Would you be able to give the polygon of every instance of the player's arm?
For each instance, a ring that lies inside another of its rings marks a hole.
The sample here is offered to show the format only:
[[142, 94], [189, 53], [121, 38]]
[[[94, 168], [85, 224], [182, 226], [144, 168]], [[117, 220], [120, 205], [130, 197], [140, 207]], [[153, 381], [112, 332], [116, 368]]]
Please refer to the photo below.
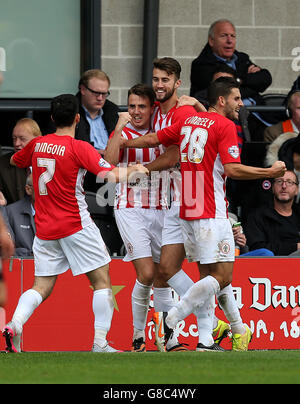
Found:
[[149, 174], [149, 170], [146, 167], [141, 164], [137, 164], [127, 167], [115, 167], [110, 171], [106, 174], [104, 178], [109, 182], [113, 182], [115, 183], [128, 181], [126, 180], [130, 178], [131, 174], [132, 176], [135, 172], [135, 177], [136, 179], [136, 175], [144, 176]]
[[272, 166], [268, 168], [264, 168], [248, 166], [238, 163], [232, 163], [224, 164], [224, 171], [225, 175], [233, 179], [248, 180], [263, 178], [275, 178], [283, 176], [286, 170], [285, 162], [280, 161], [276, 161]]
[[113, 135], [109, 138], [107, 146], [104, 155], [104, 159], [114, 165], [118, 164], [120, 160], [120, 147], [122, 131], [125, 126], [131, 121], [131, 117], [128, 112], [122, 112], [124, 113], [119, 113], [119, 118], [114, 131]]
[[155, 160], [150, 163], [145, 165], [146, 168], [150, 171], [160, 171], [168, 169], [174, 167], [179, 161], [179, 149], [177, 145], [170, 145], [163, 154], [159, 155]]
[[134, 139], [122, 140], [121, 148], [149, 148], [157, 146], [161, 143], [158, 138], [157, 133], [149, 133], [147, 134]]

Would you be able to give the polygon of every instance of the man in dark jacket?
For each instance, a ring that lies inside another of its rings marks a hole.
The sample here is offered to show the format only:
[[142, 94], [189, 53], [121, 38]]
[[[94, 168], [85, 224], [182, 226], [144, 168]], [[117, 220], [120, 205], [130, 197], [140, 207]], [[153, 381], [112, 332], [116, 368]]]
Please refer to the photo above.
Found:
[[247, 240], [250, 251], [261, 248], [265, 248], [271, 251], [276, 255], [289, 255], [294, 252], [300, 250], [300, 214], [298, 209], [293, 204], [295, 196], [298, 194], [299, 186], [298, 179], [294, 172], [287, 170], [284, 176], [274, 180], [272, 188], [274, 199], [273, 206], [266, 206], [262, 207], [250, 214], [244, 228]]
[[109, 95], [110, 80], [106, 73], [98, 69], [94, 69], [84, 72], [79, 81], [79, 91], [77, 95], [80, 105], [80, 113], [81, 119], [76, 129], [75, 138], [90, 142], [102, 155], [106, 147], [109, 136], [114, 129], [117, 122], [119, 109], [118, 109], [117, 105], [106, 99]]
[[[84, 72], [79, 81], [78, 87], [79, 91], [76, 95], [79, 101], [80, 108], [79, 111], [81, 119], [76, 128], [75, 138], [89, 142], [103, 155], [107, 144], [108, 139], [118, 120], [118, 114], [119, 110], [117, 105], [106, 99], [109, 95], [110, 80], [106, 73], [98, 69], [92, 69]], [[89, 191], [96, 192], [101, 184], [96, 184], [96, 177], [90, 173], [86, 174], [84, 186], [85, 190]]]
[[240, 83], [240, 89], [243, 100], [249, 98], [255, 99], [256, 103], [260, 103], [260, 97], [259, 93], [263, 92], [272, 84], [272, 78], [269, 71], [261, 68], [252, 62], [247, 54], [242, 52], [238, 52], [235, 48], [236, 44], [236, 31], [233, 23], [227, 20], [218, 20], [211, 25], [208, 34], [208, 42], [197, 58], [192, 62], [191, 73], [191, 86], [190, 93], [192, 97], [199, 91], [207, 88], [212, 79], [216, 66], [221, 63], [227, 64], [235, 70], [238, 79]]

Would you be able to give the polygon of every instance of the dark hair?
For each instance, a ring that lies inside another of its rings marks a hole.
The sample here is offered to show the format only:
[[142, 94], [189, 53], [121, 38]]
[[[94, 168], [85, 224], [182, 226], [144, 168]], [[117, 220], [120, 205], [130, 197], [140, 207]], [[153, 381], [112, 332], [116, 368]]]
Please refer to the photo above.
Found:
[[166, 57], [162, 58], [158, 58], [154, 59], [153, 63], [153, 67], [163, 71], [167, 72], [168, 75], [174, 74], [177, 80], [178, 78], [179, 80], [181, 71], [181, 67], [178, 61], [170, 57]]
[[78, 98], [71, 94], [62, 94], [52, 99], [51, 104], [51, 115], [53, 120], [57, 127], [68, 127], [72, 125], [74, 121], [76, 115], [79, 111], [79, 104], [77, 99]]
[[235, 70], [226, 64], [224, 63], [221, 63], [217, 64], [215, 69], [213, 73], [213, 75], [217, 74], [218, 73], [224, 73], [231, 74], [233, 78], [235, 78], [236, 80], [237, 75]]
[[234, 79], [230, 77], [221, 77], [211, 83], [208, 88], [208, 101], [210, 106], [215, 106], [217, 103], [220, 96], [227, 97], [228, 97], [231, 92], [233, 88], [239, 88], [239, 83]]
[[292, 148], [292, 153], [295, 153], [300, 154], [300, 140], [299, 142], [298, 137], [296, 141], [293, 145]]
[[128, 90], [128, 98], [129, 100], [129, 96], [133, 94], [141, 97], [148, 98], [151, 106], [154, 105], [155, 99], [155, 93], [153, 89], [149, 85], [140, 83], [135, 85]]

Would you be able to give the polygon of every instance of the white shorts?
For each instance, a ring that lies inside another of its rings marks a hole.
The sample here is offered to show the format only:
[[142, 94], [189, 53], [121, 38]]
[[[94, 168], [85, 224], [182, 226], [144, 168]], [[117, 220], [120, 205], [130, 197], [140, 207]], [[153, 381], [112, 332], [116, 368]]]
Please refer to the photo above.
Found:
[[55, 240], [42, 240], [37, 237], [34, 238], [33, 248], [35, 267], [35, 276], [50, 276], [62, 274], [70, 268], [74, 276], [86, 273], [108, 264], [111, 260], [108, 252], [99, 230], [93, 222], [92, 224], [77, 232], [67, 237]]
[[128, 262], [140, 258], [151, 257], [155, 263], [160, 263], [161, 241], [161, 237], [165, 211], [163, 210], [136, 208], [115, 209], [115, 217], [118, 228], [126, 249], [127, 253], [123, 260], [123, 261]]
[[212, 219], [204, 219], [189, 221], [181, 220], [183, 232], [184, 243], [187, 257], [190, 262], [198, 261], [201, 264], [207, 264], [221, 262], [231, 262], [235, 260], [235, 250], [233, 234], [230, 222], [228, 219]]
[[172, 203], [170, 209], [167, 210], [165, 214], [163, 231], [162, 232], [162, 245], [175, 244], [183, 244], [183, 236], [182, 231], [181, 220], [179, 217], [180, 205]]

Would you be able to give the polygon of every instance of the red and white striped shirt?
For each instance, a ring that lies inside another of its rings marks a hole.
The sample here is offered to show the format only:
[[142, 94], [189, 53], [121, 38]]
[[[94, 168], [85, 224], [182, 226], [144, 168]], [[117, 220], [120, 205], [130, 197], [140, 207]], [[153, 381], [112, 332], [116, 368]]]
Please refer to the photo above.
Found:
[[[184, 106], [177, 108], [177, 103], [165, 114], [162, 113], [160, 103], [155, 101], [155, 106], [154, 111], [151, 118], [151, 126], [154, 132], [156, 132], [160, 130], [170, 126], [175, 123], [178, 122], [187, 117], [194, 115], [197, 111], [191, 106]], [[180, 203], [181, 193], [181, 174], [179, 168], [172, 168], [166, 171], [169, 176], [170, 189], [171, 193], [171, 201], [173, 202]]]
[[[163, 189], [167, 189], [167, 177], [164, 173], [152, 172], [150, 178], [145, 175], [142, 177], [134, 178], [134, 174], [130, 178], [127, 183], [120, 183], [116, 185], [116, 190], [115, 209], [128, 208], [134, 208], [138, 207], [142, 208], [163, 209], [167, 208], [167, 204], [164, 195]], [[124, 167], [137, 163], [146, 164], [151, 162], [156, 159], [159, 155], [163, 153], [163, 146], [152, 148], [143, 148], [145, 149], [133, 148], [123, 149], [120, 151], [119, 166]], [[123, 130], [121, 136], [126, 139], [133, 139], [144, 135], [150, 131], [148, 130], [142, 130], [138, 131], [129, 123]]]

